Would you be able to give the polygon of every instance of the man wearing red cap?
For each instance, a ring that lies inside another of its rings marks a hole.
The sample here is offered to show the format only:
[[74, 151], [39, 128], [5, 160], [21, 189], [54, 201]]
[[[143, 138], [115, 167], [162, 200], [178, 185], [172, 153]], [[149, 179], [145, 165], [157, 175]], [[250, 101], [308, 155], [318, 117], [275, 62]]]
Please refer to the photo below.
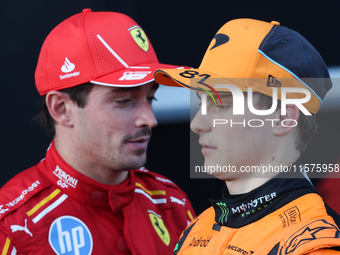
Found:
[[46, 39], [42, 47], [35, 75], [37, 89], [44, 100], [38, 117], [45, 125], [54, 138], [44, 158], [40, 163], [17, 175], [0, 190], [0, 243], [3, 254], [131, 254], [171, 254], [180, 235], [195, 215], [191, 205], [186, 196], [175, 184], [166, 178], [142, 167], [146, 159], [146, 150], [151, 134], [151, 130], [157, 123], [152, 110], [152, 102], [158, 86], [153, 80], [153, 71], [157, 68], [176, 68], [169, 65], [160, 64], [151, 44], [142, 29], [134, 20], [123, 14], [110, 12], [94, 12], [86, 8], [82, 13], [70, 17], [53, 29]]
[[[332, 85], [326, 65], [319, 54], [309, 42], [298, 33], [282, 26], [276, 20], [270, 23], [251, 19], [237, 19], [226, 23], [217, 33], [211, 42], [198, 69], [162, 69], [155, 72], [155, 81], [161, 84], [172, 86], [183, 86], [194, 90], [201, 101], [201, 108], [191, 123], [191, 130], [198, 135], [205, 166], [194, 165], [191, 174], [201, 178], [208, 173], [226, 182], [221, 199], [211, 200], [212, 206], [195, 219], [183, 233], [174, 251], [177, 255], [196, 254], [232, 255], [249, 254], [340, 254], [340, 245], [339, 216], [325, 204], [314, 188], [306, 174], [314, 169], [314, 173], [324, 171], [325, 166], [302, 163], [299, 158], [316, 130], [315, 115], [318, 111], [325, 95]], [[328, 164], [329, 171], [339, 172], [339, 164]], [[191, 155], [192, 161], [197, 155]]]

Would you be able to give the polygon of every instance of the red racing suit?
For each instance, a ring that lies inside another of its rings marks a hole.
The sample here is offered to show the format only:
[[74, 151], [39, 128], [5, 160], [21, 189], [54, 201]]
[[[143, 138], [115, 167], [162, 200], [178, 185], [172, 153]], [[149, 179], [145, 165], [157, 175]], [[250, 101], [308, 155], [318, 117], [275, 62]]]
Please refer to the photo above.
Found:
[[119, 185], [105, 185], [97, 182], [83, 175], [68, 165], [57, 153], [53, 141], [46, 154], [46, 158], [36, 165], [18, 174], [0, 189], [0, 251], [2, 255], [11, 254], [76, 254], [80, 255], [127, 254], [171, 254], [178, 240], [181, 233], [195, 216], [193, 209], [185, 193], [176, 186], [173, 182], [158, 174], [149, 171], [144, 168], [129, 171], [129, 178]]

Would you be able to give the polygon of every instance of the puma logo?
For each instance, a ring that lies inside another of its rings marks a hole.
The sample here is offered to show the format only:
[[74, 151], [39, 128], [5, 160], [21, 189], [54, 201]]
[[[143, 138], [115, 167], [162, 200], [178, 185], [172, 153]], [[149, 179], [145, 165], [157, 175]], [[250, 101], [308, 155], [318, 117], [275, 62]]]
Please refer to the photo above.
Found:
[[27, 225], [27, 219], [25, 219], [25, 226], [23, 227], [24, 226], [15, 225], [11, 225], [11, 228], [12, 232], [20, 231], [24, 231], [32, 237], [33, 237], [33, 234], [28, 230]]

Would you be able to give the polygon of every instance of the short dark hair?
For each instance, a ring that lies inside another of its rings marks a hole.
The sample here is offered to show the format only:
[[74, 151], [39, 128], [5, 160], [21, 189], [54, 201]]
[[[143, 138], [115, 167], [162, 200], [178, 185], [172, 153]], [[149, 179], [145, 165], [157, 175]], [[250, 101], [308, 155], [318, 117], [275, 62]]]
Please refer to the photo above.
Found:
[[[94, 86], [95, 85], [90, 83], [87, 83], [73, 87], [61, 90], [59, 91], [68, 94], [71, 100], [76, 103], [76, 105], [80, 108], [84, 108], [86, 104], [88, 95], [91, 91]], [[53, 136], [55, 135], [55, 127], [56, 123], [55, 121], [50, 114], [50, 113], [46, 104], [46, 95], [42, 96], [42, 100], [40, 108], [38, 115], [33, 119], [37, 121], [46, 129], [46, 132]]]
[[[300, 134], [299, 138], [295, 141], [295, 145], [296, 149], [300, 151], [300, 153], [303, 153], [306, 149], [308, 144], [312, 138], [317, 132], [317, 125], [316, 116], [315, 114], [309, 115], [307, 115], [303, 114], [300, 110], [300, 116], [298, 122], [299, 134]], [[272, 106], [272, 97], [259, 93], [258, 92], [259, 97], [257, 103], [258, 106], [261, 107], [268, 109]], [[281, 107], [281, 102], [279, 101], [277, 105]]]

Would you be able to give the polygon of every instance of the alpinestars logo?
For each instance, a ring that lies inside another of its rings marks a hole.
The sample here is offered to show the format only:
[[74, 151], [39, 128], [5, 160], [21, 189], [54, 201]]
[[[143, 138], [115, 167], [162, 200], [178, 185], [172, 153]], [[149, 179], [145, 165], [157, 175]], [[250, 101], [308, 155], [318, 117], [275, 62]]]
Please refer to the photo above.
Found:
[[284, 245], [282, 246], [279, 255], [287, 254], [291, 254], [296, 252], [296, 254], [299, 253], [299, 248], [304, 245], [313, 241], [317, 243], [317, 239], [322, 239], [327, 238], [332, 239], [338, 239], [340, 235], [340, 232], [337, 227], [330, 223], [325, 220], [320, 219], [306, 225], [290, 236]]
[[76, 72], [70, 73], [71, 72], [75, 69], [75, 64], [71, 63], [69, 59], [66, 56], [65, 58], [64, 64], [61, 68], [61, 71], [68, 74], [62, 75], [60, 75], [60, 80], [61, 80], [72, 77], [81, 75], [80, 74], [80, 72]]

